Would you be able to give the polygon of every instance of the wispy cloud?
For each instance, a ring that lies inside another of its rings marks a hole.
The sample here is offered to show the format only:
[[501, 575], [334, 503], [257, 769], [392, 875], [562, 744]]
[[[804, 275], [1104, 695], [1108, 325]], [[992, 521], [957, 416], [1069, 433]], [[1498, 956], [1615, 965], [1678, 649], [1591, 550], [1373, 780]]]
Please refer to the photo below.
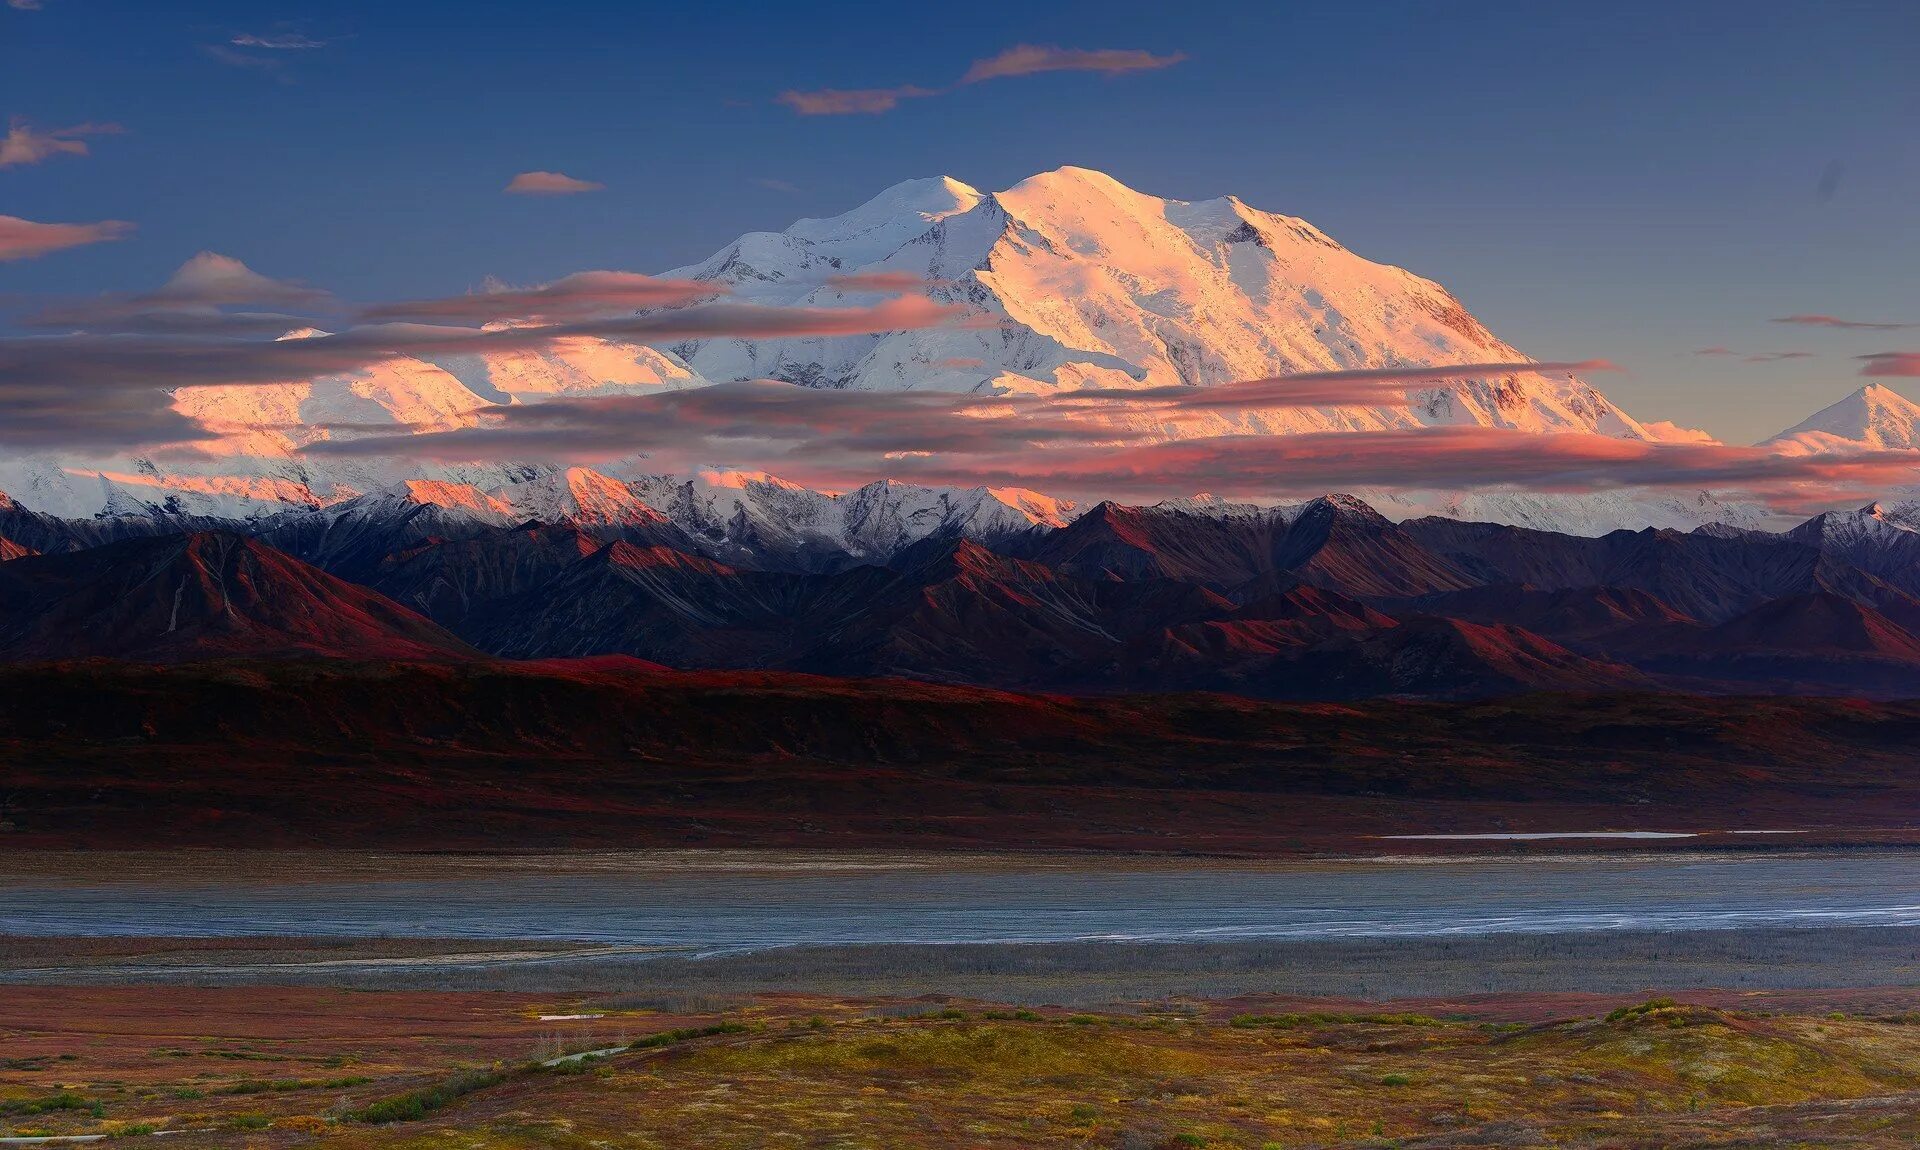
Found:
[[827, 89], [812, 91], [789, 90], [780, 93], [775, 100], [801, 115], [820, 116], [878, 114], [893, 110], [902, 100], [924, 98], [942, 94], [943, 90], [906, 85], [891, 88], [853, 89]]
[[37, 11], [43, 8], [42, 0], [6, 0], [7, 6], [13, 9], [23, 11]]
[[525, 195], [570, 195], [604, 190], [605, 184], [575, 178], [558, 172], [546, 171], [530, 171], [517, 174], [503, 190], [506, 194]]
[[209, 58], [238, 69], [276, 75], [284, 82], [291, 82], [284, 74], [284, 62], [277, 57], [237, 48], [228, 43], [201, 45], [201, 51]]
[[329, 42], [296, 32], [263, 34], [241, 33], [228, 40], [230, 44], [239, 47], [281, 51], [292, 50], [311, 50], [326, 47]]
[[1577, 374], [1621, 371], [1618, 366], [1604, 359], [1577, 361], [1525, 361], [1312, 372], [1234, 382], [1210, 387], [1170, 386], [1135, 389], [1087, 389], [1063, 394], [1071, 401], [1108, 401], [1187, 411], [1272, 409], [1390, 404], [1404, 406], [1408, 389], [1426, 385], [1526, 374]]
[[1138, 49], [1075, 49], [1019, 43], [989, 58], [974, 61], [958, 80], [941, 88], [916, 85], [852, 89], [786, 90], [775, 99], [800, 115], [817, 116], [848, 115], [876, 115], [896, 109], [902, 101], [940, 96], [961, 87], [997, 79], [1065, 71], [1101, 73], [1109, 76], [1171, 67], [1187, 59], [1185, 53], [1156, 54]]
[[123, 221], [106, 221], [78, 224], [36, 222], [17, 217], [0, 215], [0, 262], [29, 259], [66, 249], [125, 238], [135, 226]]
[[7, 135], [0, 139], [0, 168], [37, 164], [59, 155], [85, 156], [90, 152], [86, 136], [121, 133], [124, 129], [115, 123], [87, 123], [42, 131], [36, 130], [22, 117], [14, 117], [10, 123]]
[[610, 271], [579, 272], [539, 287], [522, 289], [493, 286], [489, 290], [448, 298], [400, 302], [370, 307], [362, 313], [363, 320], [376, 321], [428, 319], [487, 323], [502, 320], [576, 321], [658, 307], [676, 307], [711, 299], [725, 293], [725, 286], [703, 281], [666, 279], [634, 273]]
[[[238, 338], [251, 314], [165, 310], [139, 313], [150, 329], [123, 328], [0, 339], [0, 445], [46, 447], [157, 446], [209, 437], [206, 428], [172, 411], [169, 389], [227, 385], [262, 385], [356, 372], [399, 356], [481, 355], [544, 348], [584, 336], [650, 344], [723, 337], [760, 338], [872, 334], [968, 323], [968, 312], [921, 298], [898, 298], [870, 307], [815, 309], [711, 303], [638, 315], [492, 328], [395, 322], [352, 326], [339, 333], [312, 332], [272, 339]], [[235, 298], [225, 286], [188, 284], [174, 295], [204, 300]], [[759, 416], [777, 419], [771, 408]]]
[[1702, 357], [1735, 357], [1746, 363], [1769, 363], [1792, 360], [1815, 358], [1814, 353], [1795, 350], [1790, 351], [1742, 352], [1723, 346], [1717, 345], [1696, 350], [1690, 354]]
[[1913, 323], [1897, 322], [1870, 322], [1849, 320], [1821, 314], [1798, 314], [1771, 319], [1771, 323], [1849, 330], [1869, 330], [1878, 331], [1907, 329], [1920, 326]]
[[913, 273], [883, 271], [879, 272], [851, 273], [831, 276], [826, 280], [827, 285], [845, 291], [887, 293], [921, 292], [933, 287], [947, 286], [947, 281], [927, 278]]
[[755, 185], [764, 189], [781, 193], [796, 194], [802, 190], [796, 185], [783, 179], [762, 177], [752, 180]]
[[1028, 486], [1077, 496], [1157, 498], [1200, 491], [1254, 498], [1368, 487], [1575, 492], [1637, 487], [1739, 491], [1781, 506], [1827, 502], [1911, 477], [1920, 452], [1874, 452], [1796, 456], [1705, 442], [1655, 443], [1589, 434], [1544, 435], [1470, 426], [1283, 436], [1235, 435], [1164, 441], [1156, 435], [1088, 420], [1056, 398], [988, 397], [932, 392], [852, 393], [759, 381], [652, 395], [569, 399], [484, 409], [479, 427], [314, 444], [310, 453], [465, 461], [533, 458], [593, 462], [644, 451], [655, 465], [676, 470], [719, 456], [770, 469], [799, 481], [842, 488], [884, 476], [940, 485]]
[[860, 335], [969, 324], [978, 320], [964, 309], [909, 295], [866, 307], [798, 308], [719, 303], [632, 315], [492, 329], [408, 322], [374, 323], [298, 339], [265, 340], [81, 334], [0, 339], [0, 419], [10, 389], [56, 387], [94, 389], [274, 383], [352, 372], [393, 357], [477, 354], [544, 347], [580, 336], [643, 343], [671, 343], [690, 339]]
[[1100, 49], [1088, 50], [1021, 44], [1009, 48], [992, 57], [975, 61], [961, 79], [962, 84], [970, 84], [992, 79], [1059, 71], [1095, 72], [1110, 75], [1167, 68], [1187, 60], [1187, 55], [1178, 52], [1160, 56], [1143, 50]]

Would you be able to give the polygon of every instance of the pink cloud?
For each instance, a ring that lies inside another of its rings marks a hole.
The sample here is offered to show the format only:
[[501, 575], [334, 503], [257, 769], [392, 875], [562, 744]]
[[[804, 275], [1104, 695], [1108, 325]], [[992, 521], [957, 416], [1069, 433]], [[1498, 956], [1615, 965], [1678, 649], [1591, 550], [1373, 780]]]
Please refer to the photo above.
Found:
[[933, 287], [944, 286], [946, 281], [930, 279], [908, 272], [887, 272], [883, 271], [830, 276], [826, 282], [830, 286], [849, 291], [878, 292], [918, 292]]
[[1848, 330], [1900, 330], [1917, 326], [1911, 323], [1853, 321], [1822, 314], [1797, 314], [1773, 319], [1771, 323], [1823, 327]]
[[84, 224], [41, 223], [11, 216], [0, 215], [0, 262], [29, 259], [65, 249], [124, 238], [135, 227], [131, 223], [110, 220]]
[[[900, 297], [869, 307], [795, 308], [719, 303], [633, 315], [483, 330], [472, 327], [397, 322], [370, 324], [299, 339], [267, 340], [170, 336], [164, 338], [85, 333], [0, 339], [0, 419], [10, 391], [39, 388], [181, 387], [283, 382], [355, 371], [393, 357], [476, 354], [551, 346], [554, 342], [585, 336], [644, 343], [670, 343], [690, 339], [857, 335], [969, 324], [976, 319], [962, 308], [917, 297]], [[4, 250], [5, 230], [0, 227], [0, 250]]]
[[549, 321], [585, 319], [648, 308], [681, 306], [725, 294], [726, 287], [703, 281], [665, 279], [634, 273], [610, 271], [590, 271], [573, 274], [532, 289], [498, 289], [449, 298], [402, 302], [372, 307], [361, 313], [367, 320], [426, 319], [484, 322], [509, 319], [541, 319]]
[[315, 445], [315, 453], [414, 456], [454, 461], [533, 458], [592, 462], [643, 451], [668, 470], [721, 456], [814, 484], [840, 488], [883, 477], [942, 485], [1028, 486], [1072, 496], [1158, 498], [1204, 490], [1239, 498], [1270, 498], [1356, 488], [1507, 489], [1576, 492], [1624, 487], [1735, 490], [1780, 506], [1821, 505], [1911, 480], [1920, 472], [1920, 452], [1889, 451], [1795, 456], [1702, 441], [1650, 442], [1586, 434], [1545, 435], [1469, 426], [1287, 436], [1238, 435], [1167, 441], [1089, 420], [1064, 397], [983, 397], [930, 392], [848, 393], [760, 381], [657, 395], [571, 400], [490, 409], [482, 426], [454, 431]]
[[1175, 386], [1137, 389], [1091, 389], [1066, 393], [1068, 399], [1149, 403], [1177, 410], [1226, 410], [1301, 407], [1330, 407], [1404, 402], [1407, 389], [1420, 385], [1522, 374], [1562, 374], [1619, 371], [1619, 367], [1603, 359], [1572, 362], [1525, 361], [1312, 372], [1229, 383], [1206, 388]]
[[68, 127], [38, 131], [32, 128], [23, 117], [15, 117], [10, 123], [7, 135], [0, 139], [0, 168], [36, 164], [59, 155], [88, 155], [89, 147], [84, 137], [92, 135], [117, 134], [125, 130], [118, 125], [110, 123], [85, 123]]
[[1871, 377], [1920, 377], [1920, 352], [1888, 352], [1857, 357], [1866, 363], [1859, 374]]
[[604, 190], [605, 184], [575, 178], [561, 173], [548, 171], [530, 171], [517, 174], [503, 190], [506, 194], [527, 195], [570, 195]]
[[776, 102], [785, 105], [800, 115], [813, 116], [852, 115], [873, 115], [893, 110], [902, 100], [924, 98], [940, 94], [940, 90], [907, 85], [893, 88], [861, 89], [828, 89], [813, 91], [787, 90], [776, 97]]
[[974, 62], [959, 82], [970, 84], [992, 79], [1023, 76], [1056, 71], [1088, 71], [1111, 75], [1171, 67], [1187, 59], [1186, 54], [1177, 52], [1162, 57], [1140, 50], [1103, 49], [1087, 50], [1020, 44], [1009, 48], [992, 57]]
[[916, 85], [861, 89], [787, 90], [775, 99], [802, 116], [875, 115], [894, 110], [902, 101], [943, 95], [959, 87], [991, 80], [1062, 71], [1094, 72], [1111, 75], [1170, 67], [1188, 58], [1182, 52], [1161, 56], [1142, 50], [1108, 49], [1087, 50], [1020, 44], [1009, 48], [992, 57], [975, 61], [956, 83], [942, 88], [929, 88]]

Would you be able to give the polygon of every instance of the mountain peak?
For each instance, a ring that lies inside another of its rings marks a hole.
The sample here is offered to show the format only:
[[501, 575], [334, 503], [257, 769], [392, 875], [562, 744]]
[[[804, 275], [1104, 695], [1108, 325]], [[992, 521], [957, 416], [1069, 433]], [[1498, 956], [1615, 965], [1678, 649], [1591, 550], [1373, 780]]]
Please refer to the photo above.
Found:
[[1876, 382], [1867, 384], [1817, 412], [1804, 421], [1762, 442], [1761, 446], [1774, 447], [1788, 452], [1801, 453], [1859, 448], [1886, 450], [1920, 449], [1920, 406], [1899, 392]]
[[818, 244], [872, 237], [897, 244], [909, 241], [915, 233], [946, 217], [972, 209], [984, 199], [982, 192], [951, 176], [905, 180], [886, 189], [846, 213], [826, 218], [802, 218], [786, 229], [787, 235]]

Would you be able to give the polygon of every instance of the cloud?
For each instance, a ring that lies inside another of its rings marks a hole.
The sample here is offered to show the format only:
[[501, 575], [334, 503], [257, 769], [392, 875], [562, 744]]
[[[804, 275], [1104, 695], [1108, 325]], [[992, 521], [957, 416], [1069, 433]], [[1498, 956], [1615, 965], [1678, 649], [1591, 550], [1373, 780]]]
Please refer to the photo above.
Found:
[[558, 172], [544, 171], [529, 171], [517, 174], [503, 190], [506, 194], [529, 195], [570, 195], [604, 190], [605, 184], [578, 179]]
[[484, 409], [480, 426], [440, 432], [320, 443], [306, 449], [319, 455], [404, 456], [453, 461], [537, 459], [593, 462], [640, 453], [667, 471], [719, 457], [766, 468], [802, 482], [842, 488], [883, 476], [939, 485], [1028, 486], [1074, 496], [1158, 498], [1204, 490], [1235, 497], [1270, 498], [1355, 488], [1508, 489], [1575, 492], [1625, 487], [1738, 490], [1780, 506], [1822, 503], [1912, 479], [1920, 467], [1920, 451], [1795, 456], [1695, 440], [1657, 443], [1587, 434], [1546, 435], [1469, 426], [1283, 436], [1237, 435], [1163, 442], [1148, 432], [1122, 432], [1083, 417], [1060, 397], [989, 397], [931, 392], [854, 393], [759, 381], [652, 395], [569, 399]]
[[204, 250], [185, 262], [161, 288], [148, 293], [103, 295], [95, 298], [53, 305], [25, 318], [25, 323], [37, 327], [68, 327], [120, 331], [161, 331], [241, 334], [284, 331], [304, 324], [304, 318], [282, 313], [228, 313], [225, 308], [264, 306], [327, 310], [335, 306], [331, 294], [290, 280], [279, 280], [259, 274], [238, 259]]
[[645, 314], [493, 329], [413, 323], [375, 323], [298, 339], [265, 340], [146, 334], [81, 333], [0, 339], [0, 421], [8, 395], [16, 389], [43, 386], [89, 389], [265, 384], [355, 372], [393, 357], [479, 354], [540, 348], [580, 336], [641, 343], [670, 343], [691, 339], [858, 335], [968, 324], [977, 320], [964, 309], [917, 297], [901, 297], [869, 307], [795, 308], [719, 303]]
[[796, 185], [783, 179], [759, 177], [752, 181], [755, 185], [767, 190], [790, 194], [797, 194], [802, 190]]
[[368, 456], [399, 455], [449, 459], [496, 458], [607, 458], [641, 451], [674, 453], [686, 464], [740, 450], [805, 451], [821, 457], [876, 460], [933, 453], [966, 455], [1004, 450], [1011, 444], [1084, 443], [1092, 434], [1111, 441], [1116, 433], [1093, 428], [1070, 413], [1045, 411], [1039, 401], [989, 399], [947, 392], [851, 392], [760, 380], [642, 396], [601, 397], [482, 409], [485, 426], [407, 436], [392, 436], [312, 445], [312, 454]]
[[725, 294], [725, 286], [703, 281], [665, 279], [634, 273], [610, 271], [590, 271], [573, 274], [533, 289], [500, 288], [451, 298], [401, 302], [373, 307], [362, 312], [362, 319], [373, 321], [420, 319], [486, 322], [514, 319], [539, 319], [551, 322], [594, 318], [647, 308], [682, 306]]
[[1891, 377], [1920, 378], [1920, 352], [1887, 352], [1857, 357], [1866, 363], [1859, 375], [1871, 377]]
[[894, 109], [902, 100], [924, 98], [942, 94], [943, 90], [907, 85], [902, 87], [869, 89], [827, 89], [808, 92], [793, 90], [782, 91], [776, 98], [776, 102], [785, 105], [800, 115], [817, 116], [880, 114]]
[[1557, 362], [1532, 361], [1362, 369], [1303, 373], [1203, 387], [1171, 386], [1135, 389], [1120, 388], [1090, 389], [1065, 393], [1069, 399], [1153, 404], [1168, 409], [1193, 411], [1367, 405], [1385, 402], [1403, 404], [1408, 387], [1452, 381], [1473, 380], [1520, 374], [1564, 374], [1620, 371], [1619, 367], [1605, 360]]
[[970, 84], [992, 79], [1023, 76], [1056, 71], [1086, 71], [1111, 75], [1170, 67], [1187, 59], [1184, 52], [1158, 56], [1146, 51], [1111, 49], [1084, 50], [1023, 44], [1013, 46], [990, 58], [975, 61], [959, 82]]
[[231, 37], [229, 44], [240, 47], [273, 50], [308, 50], [326, 47], [329, 41], [321, 40], [299, 33], [284, 33], [260, 35], [243, 33]]
[[34, 130], [23, 117], [14, 117], [10, 123], [8, 133], [0, 142], [0, 168], [37, 164], [59, 155], [88, 155], [89, 147], [84, 137], [91, 135], [118, 134], [125, 130], [120, 125], [111, 123], [86, 123], [42, 132]]
[[37, 11], [43, 8], [42, 0], [6, 0], [8, 7], [22, 11]]
[[1093, 72], [1111, 75], [1166, 68], [1184, 61], [1187, 55], [1178, 52], [1162, 56], [1144, 50], [1122, 49], [1077, 49], [1019, 44], [988, 58], [976, 60], [954, 84], [936, 88], [913, 85], [858, 89], [786, 90], [775, 99], [801, 116], [876, 115], [893, 110], [903, 101], [944, 95], [958, 88], [992, 80], [1061, 71]]
[[1746, 363], [1768, 363], [1792, 360], [1815, 358], [1814, 353], [1803, 351], [1783, 351], [1744, 353], [1722, 346], [1717, 345], [1696, 350], [1690, 354], [1705, 357], [1737, 357]]
[[921, 292], [934, 287], [946, 286], [947, 281], [927, 278], [913, 273], [881, 271], [829, 276], [826, 285], [845, 291], [887, 293]]
[[231, 67], [274, 77], [280, 84], [289, 85], [295, 82], [285, 70], [283, 60], [271, 54], [237, 48], [229, 44], [203, 44], [200, 51], [208, 57]]
[[1771, 319], [1771, 323], [1821, 327], [1848, 330], [1900, 330], [1920, 326], [1912, 323], [1852, 321], [1822, 314], [1797, 314]]
[[135, 227], [130, 223], [112, 220], [83, 224], [42, 223], [11, 216], [0, 215], [0, 262], [29, 259], [65, 249], [124, 238]]

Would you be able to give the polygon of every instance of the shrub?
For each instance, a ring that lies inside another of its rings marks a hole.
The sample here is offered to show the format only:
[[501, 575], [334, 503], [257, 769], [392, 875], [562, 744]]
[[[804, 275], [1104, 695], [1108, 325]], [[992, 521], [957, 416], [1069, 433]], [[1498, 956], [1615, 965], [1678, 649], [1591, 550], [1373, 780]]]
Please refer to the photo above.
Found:
[[[742, 1023], [727, 1022], [704, 1027], [675, 1029], [646, 1036], [629, 1044], [628, 1050], [655, 1049], [692, 1039], [745, 1032], [751, 1028]], [[820, 1027], [824, 1028], [825, 1020], [819, 1020]]]
[[468, 1094], [502, 1083], [510, 1077], [509, 1073], [500, 1069], [466, 1071], [437, 1084], [376, 1101], [348, 1115], [354, 1121], [376, 1124], [418, 1120]]

